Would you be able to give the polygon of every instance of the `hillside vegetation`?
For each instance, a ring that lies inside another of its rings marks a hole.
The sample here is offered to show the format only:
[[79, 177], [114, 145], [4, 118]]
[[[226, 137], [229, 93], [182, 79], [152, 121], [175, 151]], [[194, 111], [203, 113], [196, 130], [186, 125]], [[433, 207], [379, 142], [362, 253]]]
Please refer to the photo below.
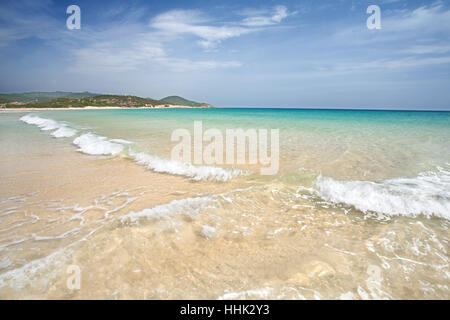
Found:
[[[61, 98], [62, 92], [54, 93], [36, 93], [14, 94], [4, 94], [0, 95], [0, 103], [6, 108], [81, 108], [89, 106], [100, 107], [128, 107], [133, 108], [178, 105], [194, 107], [205, 107], [210, 105], [203, 103], [199, 103], [182, 98], [183, 97], [173, 96], [158, 100], [150, 98], [145, 98], [129, 95], [109, 95], [85, 93], [65, 93]], [[51, 96], [57, 96], [55, 98], [48, 100]], [[30, 102], [26, 99], [35, 99]]]
[[0, 94], [0, 103], [10, 102], [29, 103], [38, 103], [48, 101], [59, 98], [80, 98], [91, 97], [97, 95], [97, 94], [86, 92], [79, 93], [69, 92], [64, 92], [59, 91], [55, 92], [34, 92], [20, 93]]

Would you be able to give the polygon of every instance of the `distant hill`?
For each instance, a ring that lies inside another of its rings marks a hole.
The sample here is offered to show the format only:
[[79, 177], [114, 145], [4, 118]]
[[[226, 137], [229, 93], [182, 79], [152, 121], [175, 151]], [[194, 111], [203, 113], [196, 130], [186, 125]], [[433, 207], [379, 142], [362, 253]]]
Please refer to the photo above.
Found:
[[0, 94], [0, 103], [13, 102], [13, 101], [23, 103], [38, 103], [60, 98], [82, 98], [96, 96], [97, 94], [86, 92], [77, 93], [71, 92], [65, 92], [57, 91], [55, 92], [32, 92], [20, 93]]
[[7, 104], [6, 107], [13, 108], [27, 107], [28, 108], [82, 108], [88, 106], [96, 106], [100, 107], [104, 106], [125, 107], [145, 107], [159, 105], [163, 104], [160, 101], [148, 98], [142, 98], [134, 96], [114, 95], [96, 95], [87, 97], [69, 98], [65, 97], [37, 103], [30, 103], [23, 105], [15, 105]]
[[186, 99], [179, 96], [169, 96], [160, 100], [161, 102], [174, 105], [178, 105], [196, 107], [200, 107], [209, 106], [209, 104], [205, 103], [200, 103], [189, 100]]
[[[157, 100], [150, 98], [145, 98], [129, 95], [109, 95], [86, 93], [57, 92], [53, 93], [40, 93], [8, 94], [0, 94], [0, 102], [7, 108], [81, 108], [89, 106], [104, 107], [110, 106], [117, 107], [128, 107], [132, 108], [145, 107], [150, 107], [166, 105], [180, 105], [194, 107], [208, 107], [208, 104], [202, 104], [185, 99], [181, 97], [168, 97], [161, 100]], [[52, 96], [57, 98], [50, 99]]]

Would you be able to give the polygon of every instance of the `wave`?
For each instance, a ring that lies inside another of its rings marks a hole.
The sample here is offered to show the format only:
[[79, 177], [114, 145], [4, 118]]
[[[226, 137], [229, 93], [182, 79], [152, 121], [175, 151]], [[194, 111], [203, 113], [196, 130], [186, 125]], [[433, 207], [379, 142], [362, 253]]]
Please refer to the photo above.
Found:
[[195, 166], [191, 164], [167, 159], [163, 159], [156, 156], [140, 152], [139, 153], [130, 150], [130, 155], [134, 158], [135, 162], [145, 166], [153, 171], [160, 173], [165, 173], [184, 176], [191, 178], [192, 180], [199, 181], [203, 180], [210, 181], [215, 180], [224, 182], [243, 174], [242, 170], [236, 169], [227, 169], [219, 167], [209, 166]]
[[[131, 212], [120, 217], [120, 221], [123, 223], [129, 222], [134, 223], [142, 219], [146, 219], [155, 220], [169, 218], [177, 215], [184, 214], [194, 218], [202, 211], [208, 209], [217, 209], [223, 206], [225, 201], [228, 204], [233, 202], [232, 196], [240, 195], [245, 191], [253, 190], [253, 186], [246, 188], [240, 188], [218, 194], [205, 196], [192, 197], [176, 200], [137, 212]], [[203, 225], [201, 232], [205, 237], [210, 238], [214, 237], [217, 230], [215, 227], [208, 225]]]
[[74, 129], [68, 128], [66, 124], [55, 121], [55, 120], [43, 118], [32, 114], [28, 114], [20, 118], [20, 120], [28, 124], [32, 124], [37, 126], [43, 131], [47, 131], [56, 130], [51, 135], [57, 138], [70, 137], [74, 136], [78, 132]]
[[62, 267], [67, 266], [74, 251], [73, 248], [78, 244], [85, 241], [93, 234], [103, 227], [102, 225], [91, 230], [88, 234], [64, 247], [60, 248], [49, 255], [29, 262], [18, 268], [0, 274], [0, 288], [9, 287], [15, 290], [20, 290], [26, 288], [34, 288], [38, 290], [39, 294], [59, 275]]
[[361, 181], [338, 181], [331, 178], [319, 176], [315, 183], [319, 196], [327, 201], [351, 206], [365, 213], [372, 212], [393, 216], [408, 216], [415, 217], [422, 215], [429, 217], [434, 216], [450, 220], [450, 172], [442, 168], [438, 168], [437, 172], [428, 172], [419, 174], [417, 177], [392, 179], [379, 182]]
[[127, 144], [133, 144], [133, 142], [127, 140], [121, 139], [111, 139], [110, 141], [116, 143], [125, 144], [129, 145]]
[[74, 139], [73, 143], [79, 147], [79, 151], [86, 154], [95, 155], [111, 155], [115, 156], [123, 151], [123, 145], [118, 143], [112, 142], [105, 137], [99, 136], [92, 133], [88, 133], [80, 136]]
[[57, 138], [70, 137], [74, 136], [77, 132], [75, 129], [69, 128], [65, 126], [64, 126], [62, 127], [61, 127], [52, 133], [51, 135]]
[[[154, 172], [161, 173], [184, 176], [190, 178], [195, 181], [218, 181], [225, 182], [238, 176], [244, 174], [240, 169], [228, 169], [212, 166], [195, 166], [191, 164], [168, 159], [164, 159], [157, 156], [135, 151], [130, 148], [129, 153], [136, 163], [143, 165]], [[79, 147], [78, 151], [91, 155], [110, 155], [115, 156], [124, 151], [124, 146], [133, 144], [133, 142], [122, 139], [111, 139], [91, 133], [84, 133], [74, 139], [72, 143]], [[71, 128], [64, 124], [51, 119], [42, 118], [36, 115], [28, 114], [19, 119], [26, 123], [36, 125], [42, 130], [46, 131], [55, 130], [50, 134], [56, 138], [71, 137], [77, 135], [77, 130]]]
[[69, 254], [72, 252], [66, 253], [66, 248], [62, 248], [47, 256], [30, 262], [17, 269], [13, 269], [4, 273], [0, 274], [0, 288], [9, 287], [18, 290], [23, 289], [32, 285], [37, 286], [47, 287], [50, 282], [57, 277], [59, 269], [60, 268], [69, 261]]
[[123, 216], [120, 218], [122, 222], [136, 222], [142, 219], [158, 219], [167, 218], [175, 215], [182, 214], [186, 214], [192, 216], [197, 215], [200, 211], [200, 210], [212, 207], [212, 206], [215, 201], [212, 197], [197, 197], [195, 198], [188, 198], [179, 200], [175, 200], [168, 203], [156, 206], [150, 209], [145, 209], [141, 211], [137, 212], [132, 212]]
[[38, 126], [41, 130], [45, 131], [52, 130], [60, 128], [61, 125], [56, 121], [49, 119], [42, 118], [38, 116], [30, 114], [28, 114], [24, 116], [19, 119], [29, 124], [32, 124]]

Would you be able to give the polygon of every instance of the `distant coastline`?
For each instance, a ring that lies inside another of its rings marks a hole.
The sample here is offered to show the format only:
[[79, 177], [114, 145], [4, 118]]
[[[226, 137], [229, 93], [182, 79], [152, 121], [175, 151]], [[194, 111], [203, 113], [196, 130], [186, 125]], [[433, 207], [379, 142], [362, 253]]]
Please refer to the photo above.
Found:
[[92, 109], [146, 109], [179, 108], [215, 108], [207, 103], [201, 103], [193, 101], [177, 96], [170, 96], [160, 99], [146, 98], [130, 95], [119, 95], [97, 94], [86, 92], [81, 93], [65, 92], [31, 92], [25, 93], [0, 94], [0, 109], [17, 110], [31, 110]]
[[115, 110], [113, 109], [120, 110], [125, 109], [129, 110], [138, 109], [140, 110], [145, 109], [194, 109], [215, 108], [219, 108], [214, 106], [205, 106], [197, 107], [178, 105], [158, 105], [160, 106], [144, 107], [130, 107], [108, 106], [97, 106], [75, 107], [63, 107], [53, 108], [41, 107], [37, 108], [29, 107], [16, 107], [12, 108], [0, 107], [0, 111], [14, 110], [17, 111], [46, 111], [69, 110]]

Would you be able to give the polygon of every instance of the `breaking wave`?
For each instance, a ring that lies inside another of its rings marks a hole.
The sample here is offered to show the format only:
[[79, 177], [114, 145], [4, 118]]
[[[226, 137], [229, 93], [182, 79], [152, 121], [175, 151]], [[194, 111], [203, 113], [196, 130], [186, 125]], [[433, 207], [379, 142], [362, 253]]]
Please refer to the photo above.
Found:
[[46, 131], [57, 130], [52, 133], [54, 137], [58, 138], [67, 137], [72, 137], [78, 132], [74, 129], [68, 128], [66, 124], [55, 121], [55, 120], [43, 118], [32, 114], [28, 114], [20, 118], [20, 120], [28, 124], [32, 124], [38, 126], [42, 131]]
[[77, 132], [75, 129], [69, 128], [65, 126], [62, 126], [51, 134], [53, 136], [57, 138], [70, 137], [74, 136]]
[[428, 172], [420, 174], [416, 177], [410, 178], [400, 178], [387, 180], [379, 182], [361, 181], [338, 181], [331, 178], [319, 176], [315, 183], [320, 197], [328, 201], [351, 206], [365, 213], [370, 212], [374, 212], [391, 216], [408, 216], [415, 217], [421, 215], [429, 217], [434, 216], [450, 220], [450, 172], [439, 167], [436, 172]]
[[79, 147], [79, 151], [86, 154], [95, 155], [117, 155], [123, 151], [123, 145], [118, 143], [113, 142], [105, 137], [99, 136], [92, 133], [88, 133], [80, 136], [74, 139], [73, 143]]
[[[154, 172], [161, 173], [184, 176], [196, 181], [218, 181], [225, 182], [238, 176], [244, 174], [242, 170], [236, 169], [228, 169], [212, 166], [195, 166], [191, 164], [158, 157], [159, 156], [133, 151], [130, 147], [129, 154], [137, 164], [143, 165]], [[122, 139], [111, 139], [91, 133], [84, 133], [73, 140], [73, 144], [79, 147], [78, 151], [91, 155], [108, 155], [115, 156], [124, 151], [124, 146], [133, 144], [133, 142]], [[45, 119], [31, 113], [20, 118], [23, 122], [35, 125], [44, 131], [48, 131], [55, 130], [50, 134], [56, 138], [71, 137], [77, 135], [77, 130], [69, 127], [64, 123], [61, 123], [51, 119]]]
[[145, 166], [153, 171], [160, 173], [165, 173], [184, 176], [191, 178], [192, 180], [199, 181], [203, 180], [210, 181], [214, 180], [219, 181], [227, 181], [243, 174], [242, 170], [236, 169], [227, 169], [219, 167], [209, 166], [195, 166], [188, 163], [165, 159], [152, 155], [130, 151], [130, 156], [132, 156], [137, 163]]
[[188, 198], [179, 200], [175, 200], [165, 204], [159, 205], [150, 209], [145, 209], [141, 211], [137, 212], [132, 212], [128, 214], [121, 217], [121, 222], [136, 222], [142, 219], [158, 219], [167, 218], [175, 215], [182, 214], [186, 214], [192, 216], [196, 215], [203, 209], [207, 208], [212, 207], [215, 201], [212, 197], [198, 197], [194, 198]]

